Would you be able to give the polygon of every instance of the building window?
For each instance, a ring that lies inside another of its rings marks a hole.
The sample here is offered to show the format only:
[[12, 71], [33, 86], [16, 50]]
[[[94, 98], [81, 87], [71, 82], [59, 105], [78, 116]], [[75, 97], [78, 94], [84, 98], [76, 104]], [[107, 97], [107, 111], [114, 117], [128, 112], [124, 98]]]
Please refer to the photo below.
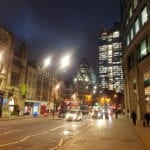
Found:
[[14, 86], [18, 86], [19, 84], [20, 74], [12, 71], [11, 74], [11, 76], [10, 85]]
[[129, 38], [129, 34], [127, 37], [127, 46], [128, 46], [130, 42]]
[[119, 31], [115, 31], [114, 33], [113, 31], [113, 38], [118, 38], [120, 35]]
[[134, 36], [133, 32], [133, 28], [131, 28], [130, 33], [130, 39], [132, 40]]
[[141, 58], [145, 56], [147, 53], [147, 47], [146, 40], [145, 40], [141, 42], [140, 49], [140, 56]]
[[150, 53], [150, 45], [148, 39], [148, 37], [146, 37], [140, 44], [138, 47], [138, 60], [140, 60], [144, 57], [149, 53]]
[[140, 25], [139, 18], [137, 18], [135, 22], [135, 34], [137, 34], [138, 33], [140, 29]]
[[128, 16], [126, 19], [126, 26], [127, 26], [129, 21], [128, 20]]
[[143, 9], [141, 15], [141, 20], [143, 26], [148, 20], [148, 14], [147, 7], [143, 7], [145, 8]]
[[131, 70], [134, 66], [134, 53], [132, 53], [128, 58], [128, 70]]
[[130, 19], [132, 16], [132, 7], [130, 7], [129, 14]]
[[138, 2], [138, 0], [133, 0], [133, 5], [135, 10], [136, 9]]

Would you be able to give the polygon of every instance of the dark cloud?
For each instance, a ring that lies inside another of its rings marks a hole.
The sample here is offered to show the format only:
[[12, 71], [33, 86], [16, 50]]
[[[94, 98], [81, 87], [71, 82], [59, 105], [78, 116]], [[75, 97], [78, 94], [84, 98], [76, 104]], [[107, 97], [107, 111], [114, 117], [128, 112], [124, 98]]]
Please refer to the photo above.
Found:
[[4, 27], [13, 32], [14, 35], [19, 42], [24, 41], [26, 42], [30, 50], [29, 54], [31, 59], [33, 57], [45, 56], [50, 53], [54, 51], [62, 52], [68, 49], [74, 49], [74, 63], [78, 63], [78, 60], [82, 57], [86, 57], [91, 65], [95, 66], [97, 55], [98, 50], [97, 43], [97, 36], [101, 26], [111, 26], [114, 22], [118, 20], [120, 16], [119, 1], [120, 0], [56, 0], [2, 0], [0, 2], [0, 25]]

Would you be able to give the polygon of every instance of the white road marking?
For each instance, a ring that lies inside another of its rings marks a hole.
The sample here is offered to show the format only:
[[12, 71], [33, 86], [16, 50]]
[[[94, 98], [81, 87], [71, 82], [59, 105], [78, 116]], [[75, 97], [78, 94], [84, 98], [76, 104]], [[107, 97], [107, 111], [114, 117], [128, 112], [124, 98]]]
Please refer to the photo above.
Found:
[[53, 129], [49, 130], [51, 132], [60, 128], [66, 125], [62, 125], [62, 126], [57, 127]]
[[[58, 129], [63, 127], [64, 126], [66, 125], [62, 125], [60, 126], [59, 126], [48, 131], [45, 131], [41, 133], [34, 134], [27, 136], [22, 139], [18, 141], [13, 142], [11, 143], [1, 144], [0, 147], [2, 147], [6, 146], [20, 143], [25, 141], [26, 140], [27, 140], [31, 137], [38, 136], [43, 134], [47, 134]], [[18, 129], [14, 130], [8, 131], [2, 134], [0, 134], [0, 135], [4, 135], [5, 133], [5, 135], [16, 131], [23, 131], [21, 130]]]
[[28, 136], [20, 140], [20, 142], [23, 142], [31, 137], [37, 136], [40, 135], [50, 133], [48, 132], [41, 132], [43, 133], [33, 134]]
[[[49, 150], [55, 150], [59, 148], [59, 146], [60, 148], [63, 143], [63, 141], [69, 138], [73, 138], [74, 137], [81, 132], [79, 131], [75, 132], [77, 133], [73, 133], [75, 134], [67, 137], [61, 138], [59, 144], [56, 146], [52, 148], [49, 148]], [[93, 126], [95, 123], [94, 122], [89, 125], [87, 127]]]
[[8, 146], [9, 145], [18, 144], [20, 142], [18, 141], [15, 142], [3, 144], [0, 145], [0, 147]]
[[10, 133], [23, 131], [24, 130], [16, 129], [15, 130], [11, 130], [0, 134], [1, 135], [5, 135]]

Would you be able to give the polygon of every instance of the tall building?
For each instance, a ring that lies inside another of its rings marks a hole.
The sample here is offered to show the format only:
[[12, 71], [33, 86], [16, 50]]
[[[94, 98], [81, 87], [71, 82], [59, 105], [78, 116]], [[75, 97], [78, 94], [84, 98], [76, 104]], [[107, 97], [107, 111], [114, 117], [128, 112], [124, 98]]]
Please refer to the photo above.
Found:
[[125, 92], [124, 90], [125, 95], [126, 109], [131, 111], [135, 110], [137, 112], [138, 116], [139, 119], [143, 119], [143, 116], [146, 111], [150, 111], [150, 1], [148, 0], [122, 0], [122, 16], [123, 38], [123, 49], [124, 57], [123, 59], [125, 79]]
[[92, 92], [95, 85], [96, 87], [96, 75], [95, 75], [93, 70], [89, 65], [86, 59], [86, 58], [82, 57], [79, 63], [79, 66], [78, 66], [76, 75], [74, 79], [74, 85], [75, 91], [80, 102], [80, 104], [85, 104], [87, 100], [86, 97], [86, 95], [92, 94]]
[[115, 26], [109, 29], [104, 28], [100, 33], [99, 40], [99, 84], [101, 91], [108, 90], [119, 92], [122, 92], [124, 87], [123, 84], [123, 80], [122, 61], [122, 49], [121, 34], [120, 32], [121, 26], [119, 22], [118, 22], [113, 25]]

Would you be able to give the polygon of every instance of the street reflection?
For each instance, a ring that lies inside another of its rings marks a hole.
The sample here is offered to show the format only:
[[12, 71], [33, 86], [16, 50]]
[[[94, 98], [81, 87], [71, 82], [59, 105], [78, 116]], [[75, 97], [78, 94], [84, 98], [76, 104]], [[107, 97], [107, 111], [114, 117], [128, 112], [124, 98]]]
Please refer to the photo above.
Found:
[[68, 135], [69, 133], [68, 129], [67, 131], [66, 129], [64, 132], [64, 135]]
[[112, 124], [112, 117], [110, 115], [108, 119], [102, 118], [104, 119], [98, 119], [96, 125], [101, 126], [101, 125], [105, 125], [109, 123], [110, 124]]

